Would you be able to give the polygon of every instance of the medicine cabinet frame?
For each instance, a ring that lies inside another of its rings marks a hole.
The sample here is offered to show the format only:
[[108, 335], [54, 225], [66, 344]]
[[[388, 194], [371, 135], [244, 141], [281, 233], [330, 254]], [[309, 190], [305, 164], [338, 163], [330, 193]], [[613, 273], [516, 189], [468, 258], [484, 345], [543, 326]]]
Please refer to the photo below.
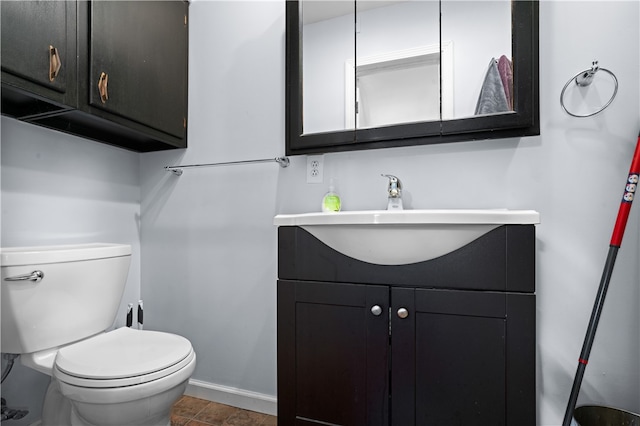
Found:
[[303, 125], [302, 40], [302, 1], [286, 0], [286, 100], [285, 149], [287, 155], [309, 154], [373, 149], [467, 141], [507, 138], [515, 138], [540, 134], [539, 109], [539, 0], [512, 0], [512, 42], [514, 111], [505, 113], [475, 116], [453, 119], [398, 124], [381, 127], [342, 130], [304, 134]]

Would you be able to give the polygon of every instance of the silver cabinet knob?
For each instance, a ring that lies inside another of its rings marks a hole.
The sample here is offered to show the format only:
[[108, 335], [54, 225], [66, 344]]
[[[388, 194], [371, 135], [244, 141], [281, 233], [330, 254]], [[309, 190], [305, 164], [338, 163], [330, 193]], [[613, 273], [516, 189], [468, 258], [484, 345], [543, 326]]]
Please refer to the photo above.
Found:
[[379, 305], [375, 305], [371, 308], [371, 312], [374, 316], [378, 316], [382, 314], [382, 309]]
[[398, 308], [397, 314], [399, 318], [404, 319], [408, 317], [409, 313], [407, 309], [405, 308], [400, 308], [399, 310]]

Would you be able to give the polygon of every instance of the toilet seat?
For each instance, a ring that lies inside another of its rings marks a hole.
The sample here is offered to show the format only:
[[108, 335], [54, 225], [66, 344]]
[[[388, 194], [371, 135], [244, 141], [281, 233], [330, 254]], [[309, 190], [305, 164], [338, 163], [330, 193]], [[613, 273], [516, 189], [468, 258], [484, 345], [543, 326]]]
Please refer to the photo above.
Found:
[[195, 354], [189, 341], [183, 337], [174, 334], [152, 331], [144, 331], [123, 327], [62, 348], [57, 352], [53, 374], [59, 381], [72, 385], [87, 388], [115, 388], [142, 384], [168, 376], [184, 368], [194, 360]]

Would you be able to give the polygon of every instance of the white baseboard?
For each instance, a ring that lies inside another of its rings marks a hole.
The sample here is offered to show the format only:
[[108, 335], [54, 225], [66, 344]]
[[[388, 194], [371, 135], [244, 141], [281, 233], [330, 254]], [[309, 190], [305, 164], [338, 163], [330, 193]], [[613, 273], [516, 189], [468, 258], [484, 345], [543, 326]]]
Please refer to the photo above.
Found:
[[193, 379], [190, 379], [185, 392], [186, 395], [220, 403], [275, 416], [277, 413], [277, 398], [274, 396], [230, 387], [202, 381]]

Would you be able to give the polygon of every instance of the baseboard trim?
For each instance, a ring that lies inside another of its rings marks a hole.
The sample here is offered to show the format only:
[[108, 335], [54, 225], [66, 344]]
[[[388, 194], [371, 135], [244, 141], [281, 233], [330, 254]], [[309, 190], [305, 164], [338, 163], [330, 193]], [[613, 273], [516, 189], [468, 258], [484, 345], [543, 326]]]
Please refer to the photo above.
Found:
[[190, 379], [185, 392], [186, 395], [237, 407], [240, 408], [267, 414], [276, 416], [277, 411], [277, 398], [274, 396], [245, 390], [192, 379]]

